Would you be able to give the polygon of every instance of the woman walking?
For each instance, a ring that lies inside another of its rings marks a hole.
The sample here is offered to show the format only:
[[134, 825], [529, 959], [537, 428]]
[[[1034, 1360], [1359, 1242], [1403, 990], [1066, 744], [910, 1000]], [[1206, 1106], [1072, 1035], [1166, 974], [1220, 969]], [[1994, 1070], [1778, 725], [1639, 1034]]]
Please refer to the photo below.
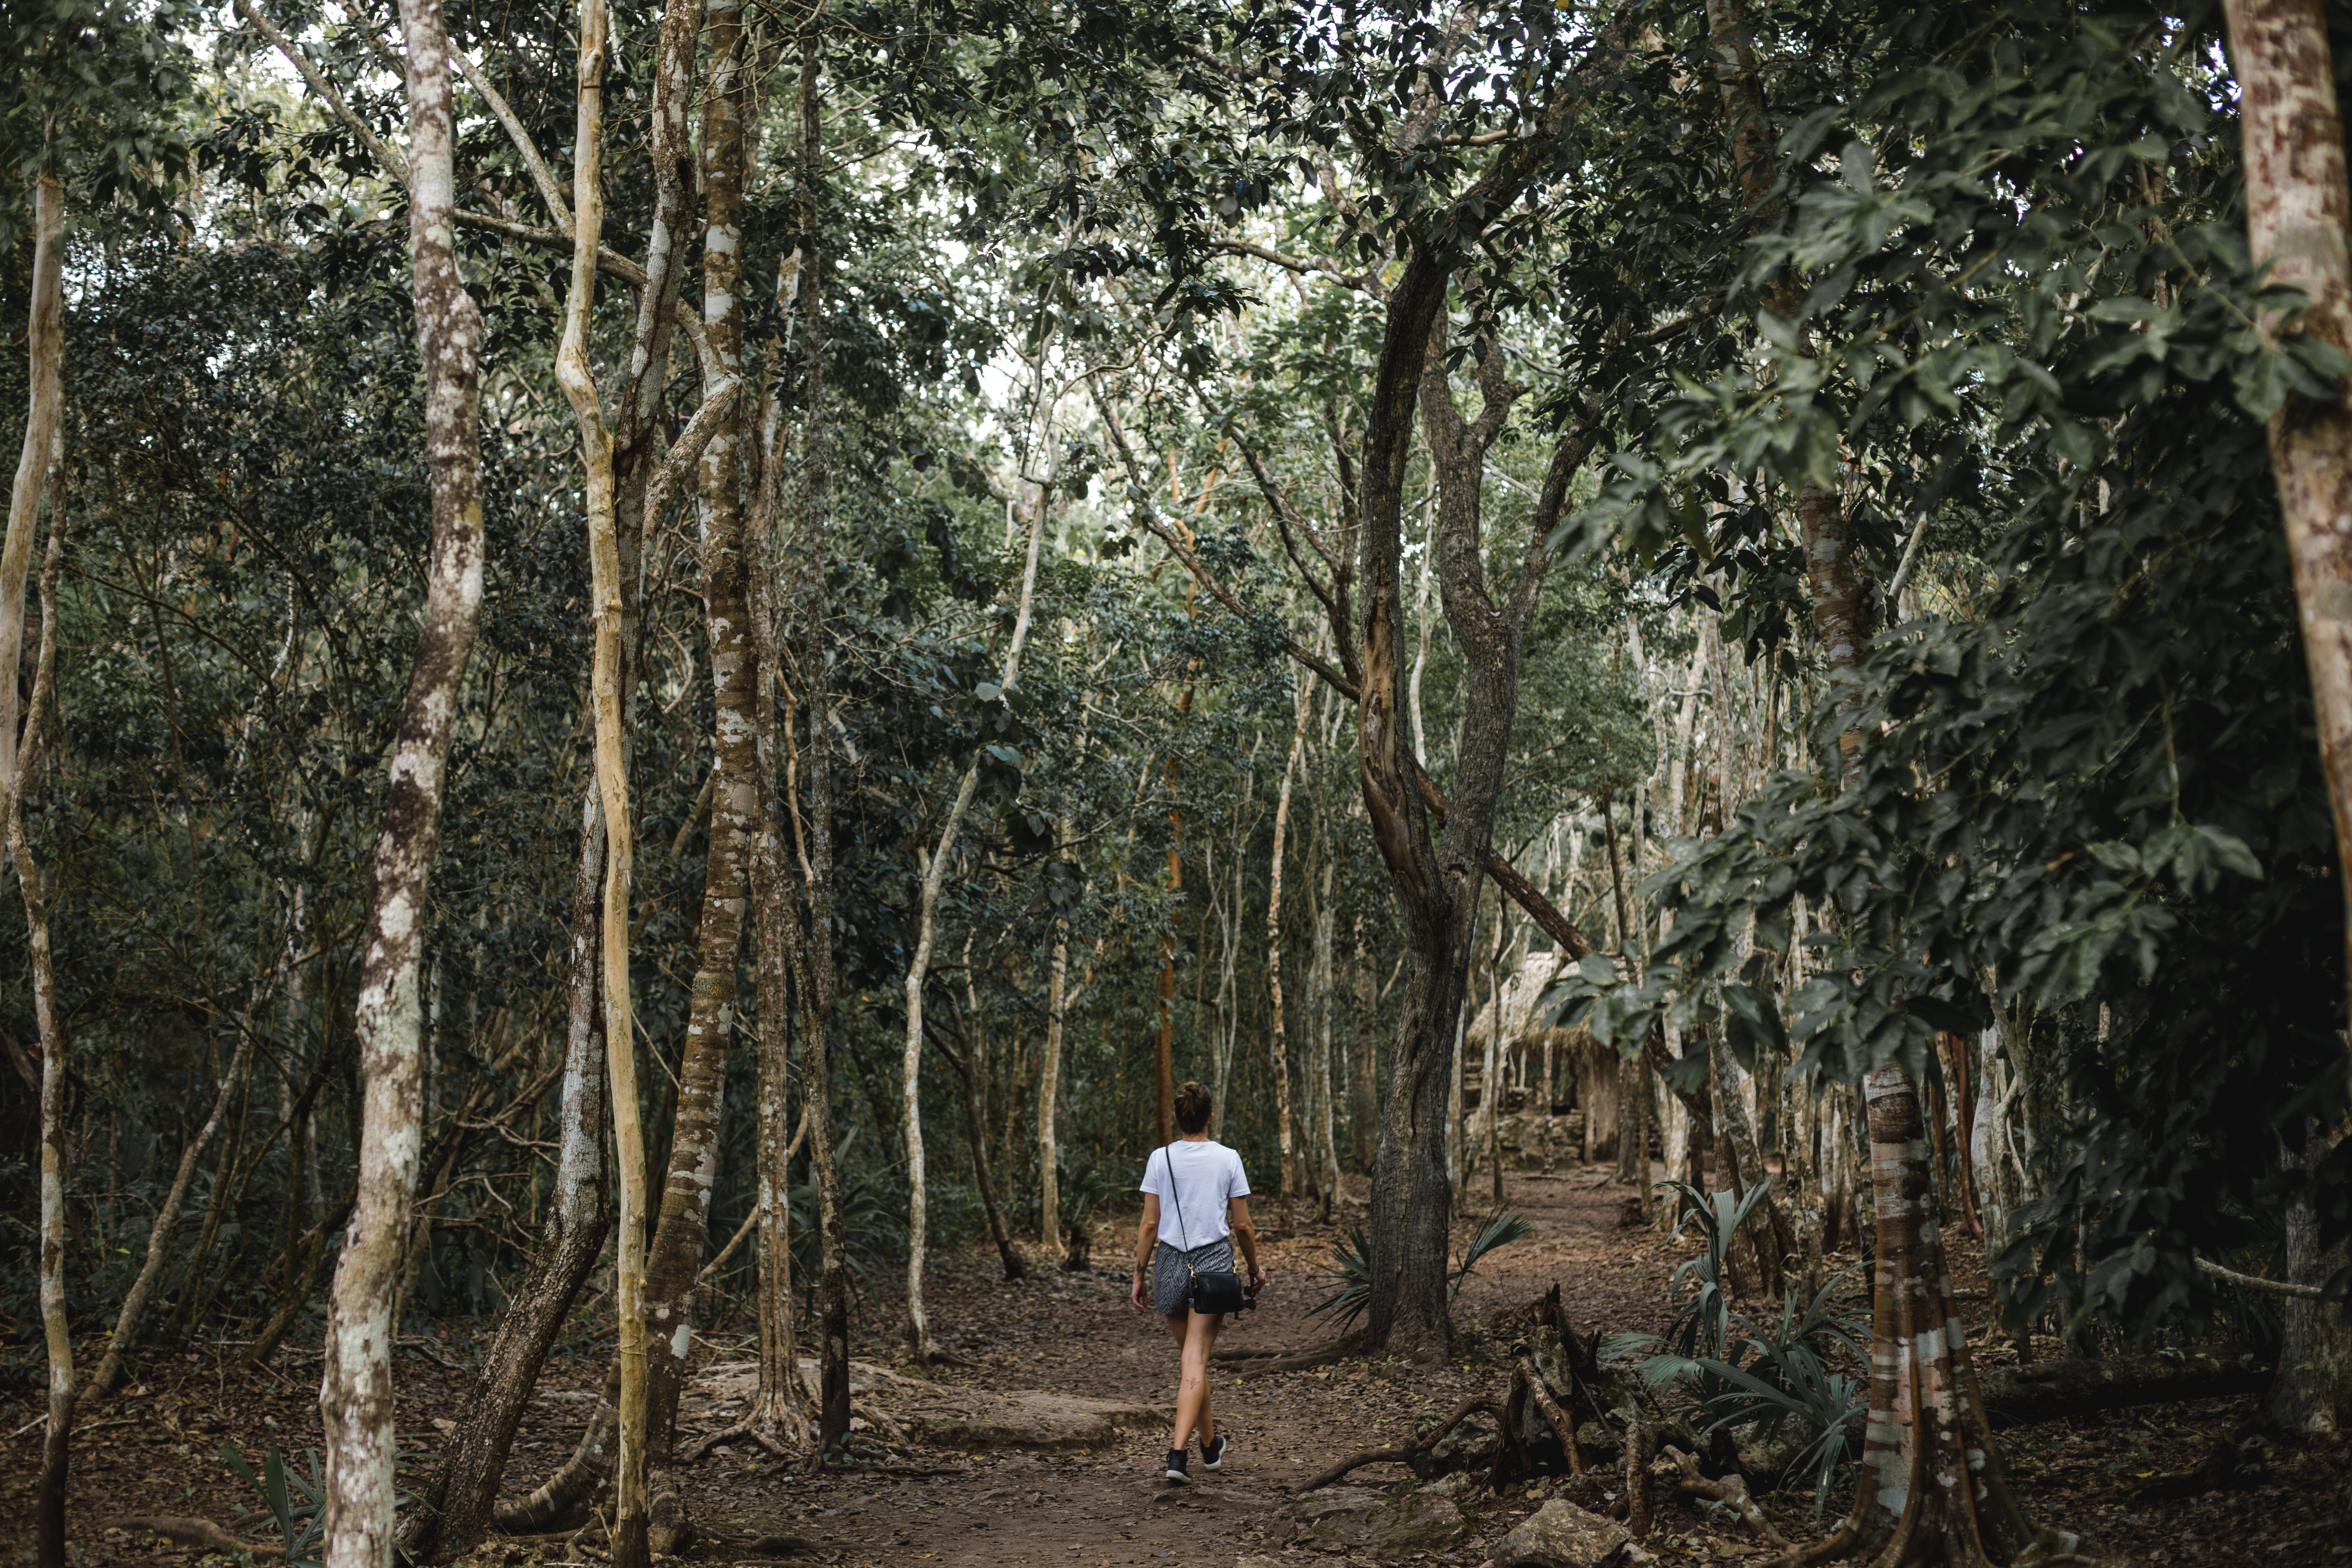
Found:
[[1233, 1273], [1235, 1241], [1249, 1267], [1246, 1290], [1254, 1297], [1269, 1278], [1259, 1263], [1246, 1202], [1249, 1188], [1240, 1156], [1207, 1135], [1212, 1102], [1209, 1091], [1197, 1081], [1187, 1081], [1174, 1095], [1173, 1112], [1182, 1137], [1150, 1156], [1140, 1190], [1145, 1194], [1130, 1300], [1138, 1311], [1157, 1310], [1164, 1316], [1181, 1359], [1181, 1383], [1165, 1475], [1171, 1485], [1190, 1485], [1186, 1445], [1197, 1430], [1204, 1471], [1220, 1470], [1229, 1450], [1227, 1439], [1215, 1431], [1208, 1379], [1209, 1359], [1223, 1314], [1192, 1310], [1194, 1282], [1199, 1276]]

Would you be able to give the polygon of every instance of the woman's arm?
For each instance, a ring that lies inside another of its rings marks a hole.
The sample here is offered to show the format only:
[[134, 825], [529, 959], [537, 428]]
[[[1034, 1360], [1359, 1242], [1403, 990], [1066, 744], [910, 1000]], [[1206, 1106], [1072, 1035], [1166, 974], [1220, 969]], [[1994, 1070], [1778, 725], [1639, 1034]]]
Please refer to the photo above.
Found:
[[1143, 1198], [1142, 1215], [1139, 1222], [1136, 1260], [1131, 1280], [1130, 1303], [1138, 1311], [1150, 1311], [1151, 1306], [1147, 1290], [1160, 1217], [1160, 1199], [1157, 1194], [1146, 1193]]
[[1249, 1268], [1248, 1289], [1254, 1294], [1267, 1283], [1269, 1276], [1259, 1265], [1256, 1251], [1256, 1242], [1245, 1196], [1236, 1195], [1229, 1199], [1229, 1219], [1235, 1241]]

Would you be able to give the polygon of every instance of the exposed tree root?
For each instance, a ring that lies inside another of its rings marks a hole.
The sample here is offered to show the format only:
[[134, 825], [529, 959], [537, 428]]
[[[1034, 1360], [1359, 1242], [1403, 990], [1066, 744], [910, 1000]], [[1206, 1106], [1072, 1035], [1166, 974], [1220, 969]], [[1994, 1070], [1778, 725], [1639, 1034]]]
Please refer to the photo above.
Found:
[[1752, 1500], [1743, 1476], [1735, 1471], [1719, 1479], [1708, 1479], [1700, 1473], [1694, 1458], [1678, 1447], [1668, 1447], [1663, 1451], [1684, 1474], [1677, 1489], [1679, 1495], [1712, 1500], [1730, 1506], [1754, 1532], [1773, 1544], [1785, 1547], [1787, 1543]]
[[1294, 1495], [1302, 1496], [1331, 1484], [1360, 1467], [1380, 1462], [1407, 1462], [1440, 1441], [1472, 1413], [1485, 1412], [1501, 1423], [1505, 1415], [1493, 1400], [1479, 1394], [1465, 1399], [1443, 1423], [1411, 1444], [1363, 1450], [1334, 1465], [1294, 1489]]
[[790, 1458], [797, 1457], [793, 1447], [771, 1430], [747, 1418], [720, 1430], [698, 1437], [677, 1455], [676, 1462], [681, 1465], [698, 1463], [720, 1445], [741, 1440], [755, 1442], [776, 1458]]

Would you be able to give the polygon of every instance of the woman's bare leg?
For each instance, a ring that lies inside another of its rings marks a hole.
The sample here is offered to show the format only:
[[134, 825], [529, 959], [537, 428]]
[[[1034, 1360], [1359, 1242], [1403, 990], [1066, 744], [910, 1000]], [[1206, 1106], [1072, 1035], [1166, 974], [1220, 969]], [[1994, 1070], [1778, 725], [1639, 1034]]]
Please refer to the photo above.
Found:
[[1213, 1440], [1214, 1429], [1208, 1374], [1209, 1357], [1222, 1320], [1218, 1314], [1197, 1314], [1189, 1312], [1167, 1315], [1171, 1333], [1180, 1345], [1181, 1355], [1181, 1377], [1173, 1431], [1170, 1444], [1171, 1450], [1183, 1449], [1197, 1426], [1202, 1443]]

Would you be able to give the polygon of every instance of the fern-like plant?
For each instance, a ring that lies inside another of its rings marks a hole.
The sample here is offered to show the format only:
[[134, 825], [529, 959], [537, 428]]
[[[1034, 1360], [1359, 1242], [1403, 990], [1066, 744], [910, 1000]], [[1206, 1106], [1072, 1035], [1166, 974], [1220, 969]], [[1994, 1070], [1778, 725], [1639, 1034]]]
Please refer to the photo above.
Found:
[[[1346, 1238], [1333, 1243], [1327, 1263], [1317, 1269], [1317, 1278], [1323, 1282], [1323, 1294], [1307, 1309], [1312, 1316], [1336, 1318], [1342, 1331], [1350, 1329], [1370, 1304], [1370, 1279], [1368, 1241], [1361, 1227], [1352, 1227]], [[1501, 1209], [1484, 1222], [1448, 1273], [1449, 1300], [1457, 1295], [1463, 1283], [1486, 1255], [1532, 1234], [1532, 1226], [1521, 1213]]]

